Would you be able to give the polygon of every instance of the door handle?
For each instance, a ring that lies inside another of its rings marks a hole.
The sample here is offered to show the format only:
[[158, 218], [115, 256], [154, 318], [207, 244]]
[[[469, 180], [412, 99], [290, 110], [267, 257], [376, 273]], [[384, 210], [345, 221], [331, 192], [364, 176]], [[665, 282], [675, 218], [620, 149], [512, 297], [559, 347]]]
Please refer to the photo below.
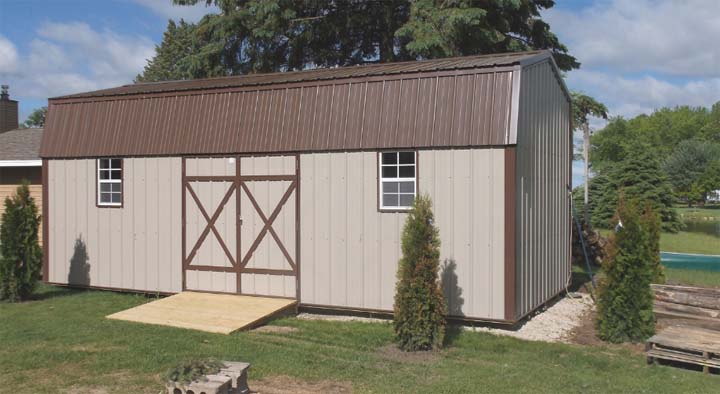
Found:
[[238, 221], [241, 226], [243, 224], [243, 220], [241, 215], [238, 215]]

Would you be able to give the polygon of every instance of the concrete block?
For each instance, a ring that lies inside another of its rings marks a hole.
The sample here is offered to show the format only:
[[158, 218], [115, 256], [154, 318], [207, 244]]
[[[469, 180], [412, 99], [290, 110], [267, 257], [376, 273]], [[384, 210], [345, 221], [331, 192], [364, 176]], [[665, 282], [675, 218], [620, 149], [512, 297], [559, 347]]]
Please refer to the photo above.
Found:
[[227, 376], [231, 378], [232, 387], [234, 394], [246, 394], [250, 392], [247, 381], [247, 371], [250, 367], [250, 363], [237, 362], [223, 361], [221, 362], [227, 366], [222, 368], [218, 374]]
[[232, 385], [230, 376], [217, 374], [218, 375], [210, 375], [206, 376], [207, 381], [194, 381], [188, 384], [187, 385], [175, 382], [170, 382], [165, 386], [168, 390], [168, 394], [230, 394], [230, 392]]

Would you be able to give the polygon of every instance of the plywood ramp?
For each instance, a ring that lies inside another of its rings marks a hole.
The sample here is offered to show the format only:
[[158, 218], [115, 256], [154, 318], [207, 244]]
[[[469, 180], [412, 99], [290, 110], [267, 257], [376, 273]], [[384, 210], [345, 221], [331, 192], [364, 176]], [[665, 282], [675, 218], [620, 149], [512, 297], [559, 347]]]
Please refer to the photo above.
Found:
[[151, 302], [107, 316], [110, 319], [191, 329], [214, 333], [229, 334], [235, 331], [251, 327], [296, 304], [295, 300], [289, 299], [193, 292], [183, 292], [178, 294]]

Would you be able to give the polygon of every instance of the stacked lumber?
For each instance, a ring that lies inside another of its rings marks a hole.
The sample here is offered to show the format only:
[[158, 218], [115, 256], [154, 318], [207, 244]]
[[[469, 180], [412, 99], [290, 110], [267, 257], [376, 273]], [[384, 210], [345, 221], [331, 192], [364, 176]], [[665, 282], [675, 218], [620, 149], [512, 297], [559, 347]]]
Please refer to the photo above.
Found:
[[648, 364], [661, 360], [698, 365], [702, 367], [704, 373], [709, 373], [711, 368], [720, 370], [720, 332], [697, 327], [681, 326], [670, 326], [660, 332], [649, 339], [646, 344], [646, 352]]
[[655, 313], [675, 318], [696, 319], [716, 322], [720, 320], [720, 289], [665, 285], [652, 285], [655, 296], [654, 309]]

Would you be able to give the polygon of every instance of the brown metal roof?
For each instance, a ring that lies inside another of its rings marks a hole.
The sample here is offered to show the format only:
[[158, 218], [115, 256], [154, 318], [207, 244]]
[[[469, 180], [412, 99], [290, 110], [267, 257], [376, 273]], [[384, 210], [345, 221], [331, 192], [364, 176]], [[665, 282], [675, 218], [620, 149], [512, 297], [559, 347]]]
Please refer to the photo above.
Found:
[[57, 97], [51, 100], [64, 99], [116, 96], [123, 95], [161, 93], [223, 88], [257, 86], [261, 85], [306, 82], [339, 79], [414, 73], [508, 66], [528, 62], [537, 61], [550, 56], [548, 51], [529, 51], [498, 54], [403, 62], [364, 65], [336, 68], [316, 69], [300, 71], [225, 77], [202, 79], [130, 84], [119, 87]]
[[133, 85], [59, 98], [51, 100], [40, 156], [51, 158], [78, 157], [259, 153], [437, 147], [490, 146], [510, 144], [514, 134], [510, 132], [513, 97], [513, 68], [508, 66], [534, 63], [550, 57], [546, 51], [426, 61], [189, 81]]
[[31, 128], [26, 129], [18, 129], [0, 133], [0, 161], [6, 161], [40, 160], [39, 153], [43, 129]]

